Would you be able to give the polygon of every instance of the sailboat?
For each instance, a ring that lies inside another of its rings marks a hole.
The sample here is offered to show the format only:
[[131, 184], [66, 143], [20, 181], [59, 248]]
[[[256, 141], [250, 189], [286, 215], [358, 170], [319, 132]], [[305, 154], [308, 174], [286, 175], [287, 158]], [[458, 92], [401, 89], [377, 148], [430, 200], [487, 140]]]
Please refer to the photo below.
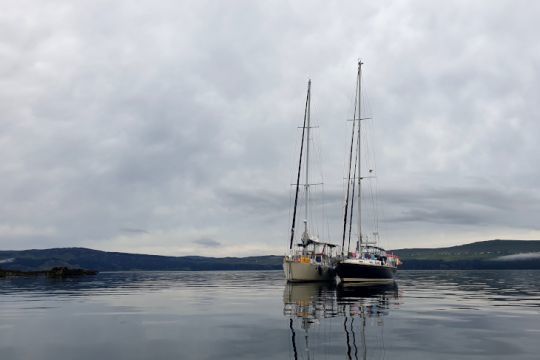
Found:
[[[322, 242], [310, 232], [308, 221], [310, 197], [309, 169], [310, 161], [309, 157], [310, 145], [310, 136], [311, 122], [310, 115], [311, 93], [311, 80], [309, 80], [308, 85], [305, 108], [297, 176], [296, 187], [292, 223], [290, 235], [289, 252], [284, 258], [283, 265], [285, 276], [288, 282], [321, 281], [330, 281], [335, 279], [335, 256], [334, 252], [336, 245], [326, 242]], [[305, 155], [305, 160], [304, 169], [305, 173], [304, 196], [305, 205], [304, 230], [301, 236], [300, 242], [294, 246], [297, 209], [300, 187], [300, 178], [302, 170], [302, 160]], [[304, 144], [306, 149], [304, 156]]]
[[[357, 88], [354, 113], [352, 124], [352, 130], [349, 161], [347, 188], [344, 213], [344, 219], [341, 260], [336, 264], [336, 272], [342, 282], [360, 282], [369, 283], [392, 282], [400, 261], [398, 257], [388, 253], [381, 247], [377, 246], [378, 238], [378, 232], [373, 234], [374, 240], [369, 241], [362, 231], [362, 204], [361, 200], [362, 190], [362, 180], [372, 176], [363, 176], [361, 162], [361, 149], [362, 121], [369, 118], [362, 118], [361, 105], [361, 80], [363, 63], [359, 60], [357, 75]], [[356, 192], [357, 216], [357, 236], [355, 250], [350, 252], [351, 233]], [[345, 240], [347, 233], [347, 221], [349, 221], [348, 235], [349, 239], [349, 246], [345, 254]], [[353, 155], [356, 142], [356, 155], [353, 170]]]

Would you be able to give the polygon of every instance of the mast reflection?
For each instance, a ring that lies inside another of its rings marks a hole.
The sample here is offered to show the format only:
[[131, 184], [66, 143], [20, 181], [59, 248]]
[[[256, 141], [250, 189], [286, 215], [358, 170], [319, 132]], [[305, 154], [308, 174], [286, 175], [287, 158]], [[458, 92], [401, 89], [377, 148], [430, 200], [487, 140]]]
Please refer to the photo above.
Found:
[[[291, 334], [291, 358], [297, 359], [302, 358], [311, 359], [321, 352], [325, 357], [342, 356], [336, 349], [343, 349], [347, 359], [368, 359], [374, 356], [384, 354], [383, 328], [384, 326], [383, 317], [389, 314], [390, 310], [398, 305], [399, 293], [396, 283], [380, 285], [332, 284], [316, 283], [288, 283], [285, 288], [283, 297], [284, 309], [284, 315], [289, 318], [289, 327]], [[382, 341], [371, 342], [366, 339], [370, 331], [379, 333], [378, 337]], [[310, 342], [310, 330], [317, 333], [319, 341]], [[330, 331], [322, 330], [326, 324], [330, 327]], [[301, 328], [303, 332], [303, 342], [299, 332]], [[335, 326], [337, 321], [341, 325]]]

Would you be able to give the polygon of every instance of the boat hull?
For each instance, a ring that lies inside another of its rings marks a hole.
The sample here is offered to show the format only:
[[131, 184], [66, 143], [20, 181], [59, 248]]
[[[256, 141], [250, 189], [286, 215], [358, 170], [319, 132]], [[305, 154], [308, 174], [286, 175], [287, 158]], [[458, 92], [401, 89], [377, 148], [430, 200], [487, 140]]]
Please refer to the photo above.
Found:
[[393, 282], [396, 269], [397, 268], [383, 265], [368, 264], [357, 262], [345, 262], [337, 263], [336, 272], [342, 282], [353, 282], [376, 283]]
[[327, 265], [323, 264], [303, 263], [294, 261], [289, 259], [284, 259], [283, 265], [285, 276], [288, 282], [308, 282], [327, 281], [331, 281], [335, 279], [335, 272], [333, 268]]

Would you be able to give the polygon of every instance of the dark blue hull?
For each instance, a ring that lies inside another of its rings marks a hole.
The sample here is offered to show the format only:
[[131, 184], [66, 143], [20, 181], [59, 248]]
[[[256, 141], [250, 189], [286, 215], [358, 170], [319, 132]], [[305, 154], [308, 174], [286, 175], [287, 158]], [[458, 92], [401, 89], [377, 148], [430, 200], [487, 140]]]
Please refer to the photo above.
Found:
[[382, 281], [386, 282], [393, 281], [397, 268], [383, 265], [362, 264], [341, 262], [336, 265], [336, 272], [337, 274], [343, 282], [377, 282]]

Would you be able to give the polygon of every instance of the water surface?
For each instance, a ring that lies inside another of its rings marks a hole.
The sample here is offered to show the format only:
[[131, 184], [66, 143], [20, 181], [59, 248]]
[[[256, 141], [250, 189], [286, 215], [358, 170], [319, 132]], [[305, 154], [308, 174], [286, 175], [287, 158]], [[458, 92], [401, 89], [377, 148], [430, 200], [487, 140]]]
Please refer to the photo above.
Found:
[[0, 279], [0, 347], [1, 359], [322, 359], [537, 359], [540, 348], [540, 271], [401, 271], [395, 285], [370, 287], [311, 284], [286, 285], [281, 271], [246, 272], [127, 272], [105, 273], [81, 279], [53, 280], [42, 278], [22, 278]]

